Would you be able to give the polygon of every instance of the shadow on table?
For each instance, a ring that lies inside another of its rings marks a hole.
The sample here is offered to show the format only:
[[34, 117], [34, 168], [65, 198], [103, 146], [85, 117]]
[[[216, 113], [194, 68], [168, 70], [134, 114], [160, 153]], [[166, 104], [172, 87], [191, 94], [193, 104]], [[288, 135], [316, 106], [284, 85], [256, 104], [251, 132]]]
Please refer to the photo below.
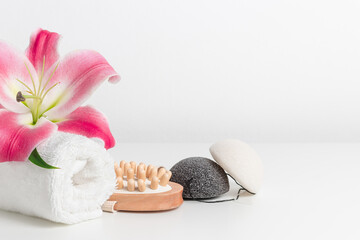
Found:
[[46, 220], [36, 217], [29, 216], [23, 215], [19, 213], [11, 212], [3, 210], [0, 210], [0, 222], [12, 222], [18, 225], [19, 226], [23, 225], [27, 225], [36, 227], [49, 228], [53, 227], [56, 228], [65, 227], [68, 225], [57, 223], [56, 223]]

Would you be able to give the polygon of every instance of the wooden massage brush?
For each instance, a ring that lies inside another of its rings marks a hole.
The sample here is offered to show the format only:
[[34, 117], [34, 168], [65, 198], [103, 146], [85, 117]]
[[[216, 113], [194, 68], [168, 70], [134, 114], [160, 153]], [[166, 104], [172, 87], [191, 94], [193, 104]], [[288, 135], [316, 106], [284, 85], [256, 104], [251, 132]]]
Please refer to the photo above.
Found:
[[116, 161], [114, 164], [114, 168], [116, 175], [117, 189], [104, 204], [102, 208], [105, 211], [111, 212], [118, 211], [160, 211], [173, 209], [178, 207], [183, 203], [182, 195], [183, 187], [176, 183], [169, 181], [171, 177], [172, 173], [163, 167], [156, 167], [152, 165], [145, 165], [144, 163], [136, 164], [134, 161], [126, 162], [122, 160], [119, 165]]

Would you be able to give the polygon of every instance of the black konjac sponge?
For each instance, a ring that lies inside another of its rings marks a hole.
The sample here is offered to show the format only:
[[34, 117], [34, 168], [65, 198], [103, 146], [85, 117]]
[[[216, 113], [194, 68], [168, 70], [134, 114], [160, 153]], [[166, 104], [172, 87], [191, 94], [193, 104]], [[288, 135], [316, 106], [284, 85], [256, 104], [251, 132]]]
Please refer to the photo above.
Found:
[[229, 191], [229, 185], [228, 178], [224, 170], [215, 162], [209, 159], [201, 157], [191, 157], [180, 161], [171, 168], [172, 176], [171, 181], [178, 183], [184, 187], [183, 194], [183, 199], [203, 199], [216, 197]]

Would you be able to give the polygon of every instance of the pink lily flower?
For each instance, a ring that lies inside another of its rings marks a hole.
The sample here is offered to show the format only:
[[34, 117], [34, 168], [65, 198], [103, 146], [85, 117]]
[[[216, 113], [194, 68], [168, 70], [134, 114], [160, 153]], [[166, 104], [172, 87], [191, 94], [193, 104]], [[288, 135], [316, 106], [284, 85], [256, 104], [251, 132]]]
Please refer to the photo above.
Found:
[[101, 83], [108, 79], [112, 83], [117, 83], [121, 78], [100, 53], [89, 50], [77, 50], [60, 59], [57, 50], [57, 46], [60, 36], [59, 34], [40, 29], [31, 36], [30, 44], [25, 54], [17, 51], [5, 43], [0, 41], [0, 162], [19, 161], [26, 161], [37, 146], [57, 131], [65, 132], [82, 135], [91, 138], [98, 138], [102, 140], [106, 149], [112, 148], [116, 143], [110, 131], [106, 117], [99, 111], [90, 106], [81, 106]]

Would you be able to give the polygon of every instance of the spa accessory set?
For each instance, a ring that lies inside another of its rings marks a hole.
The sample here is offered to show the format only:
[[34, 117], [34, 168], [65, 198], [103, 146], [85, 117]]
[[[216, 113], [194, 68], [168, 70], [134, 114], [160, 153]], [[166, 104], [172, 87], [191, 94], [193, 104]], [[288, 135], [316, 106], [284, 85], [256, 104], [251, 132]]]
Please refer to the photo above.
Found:
[[[233, 139], [220, 141], [210, 146], [210, 152], [214, 160], [201, 157], [192, 157], [179, 161], [170, 170], [149, 164], [113, 160], [107, 150], [115, 146], [115, 140], [110, 130], [106, 116], [92, 106], [81, 106], [99, 86], [107, 80], [111, 83], [118, 83], [121, 78], [100, 53], [90, 50], [76, 50], [61, 58], [56, 50], [61, 35], [40, 29], [31, 36], [29, 46], [24, 54], [4, 42], [0, 41], [0, 209], [11, 211], [38, 217], [65, 224], [73, 224], [101, 216], [103, 211], [110, 212], [121, 211], [150, 212], [176, 209], [183, 203], [183, 199], [190, 199], [208, 203], [231, 201], [238, 199], [241, 190], [255, 195], [261, 187], [263, 175], [263, 164], [256, 152], [246, 143]], [[229, 176], [240, 186], [237, 197], [231, 199], [219, 200], [213, 199], [229, 191]]]

